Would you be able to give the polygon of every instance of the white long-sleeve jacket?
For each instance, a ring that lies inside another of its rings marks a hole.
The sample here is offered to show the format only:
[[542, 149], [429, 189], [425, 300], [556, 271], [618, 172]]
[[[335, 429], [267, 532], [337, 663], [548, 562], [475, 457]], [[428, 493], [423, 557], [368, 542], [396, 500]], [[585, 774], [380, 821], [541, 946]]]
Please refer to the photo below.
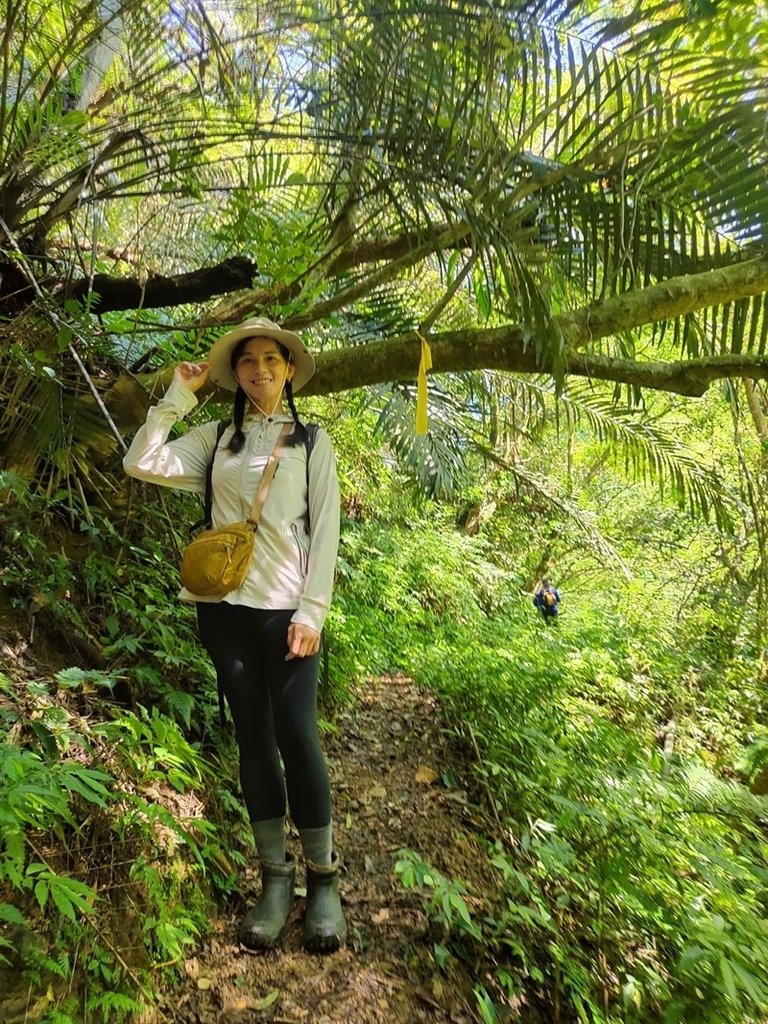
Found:
[[[339, 538], [340, 499], [335, 459], [328, 435], [319, 429], [309, 464], [309, 488], [307, 492], [306, 446], [285, 447], [262, 512], [251, 568], [243, 586], [223, 598], [200, 599], [183, 588], [179, 595], [184, 601], [219, 601], [265, 609], [296, 609], [291, 621], [321, 630], [330, 605]], [[162, 400], [149, 410], [146, 422], [137, 432], [122, 463], [128, 474], [144, 481], [200, 493], [205, 492], [205, 474], [216, 440], [217, 423], [213, 421], [194, 428], [175, 441], [167, 441], [171, 427], [198, 404], [194, 392], [174, 381]], [[212, 526], [217, 527], [244, 520], [248, 515], [266, 464], [284, 424], [293, 418], [279, 413], [272, 417], [246, 416], [243, 426], [247, 441], [237, 455], [225, 450], [235, 427], [227, 427], [216, 450], [212, 479]], [[306, 534], [306, 512], [309, 505], [310, 535]]]

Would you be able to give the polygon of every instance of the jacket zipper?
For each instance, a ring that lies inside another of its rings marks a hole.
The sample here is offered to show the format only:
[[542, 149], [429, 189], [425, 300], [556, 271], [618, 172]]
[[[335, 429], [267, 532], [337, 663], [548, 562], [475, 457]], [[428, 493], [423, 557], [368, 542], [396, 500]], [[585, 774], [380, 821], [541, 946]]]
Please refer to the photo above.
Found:
[[299, 551], [300, 564], [300, 568], [303, 576], [306, 576], [308, 571], [308, 553], [300, 541], [298, 528], [295, 523], [291, 523], [291, 531]]

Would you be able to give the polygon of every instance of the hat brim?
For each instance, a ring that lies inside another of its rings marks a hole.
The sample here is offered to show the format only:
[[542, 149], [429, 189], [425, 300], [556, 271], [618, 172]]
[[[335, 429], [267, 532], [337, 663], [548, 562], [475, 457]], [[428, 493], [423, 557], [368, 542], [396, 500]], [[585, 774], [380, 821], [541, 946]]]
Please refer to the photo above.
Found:
[[278, 328], [260, 327], [237, 327], [218, 338], [209, 352], [207, 360], [210, 364], [209, 376], [212, 382], [225, 389], [233, 392], [237, 390], [238, 383], [230, 364], [232, 351], [239, 342], [247, 338], [272, 338], [282, 343], [292, 354], [295, 371], [291, 381], [293, 394], [297, 392], [305, 385], [315, 372], [315, 360], [299, 336], [293, 332]]

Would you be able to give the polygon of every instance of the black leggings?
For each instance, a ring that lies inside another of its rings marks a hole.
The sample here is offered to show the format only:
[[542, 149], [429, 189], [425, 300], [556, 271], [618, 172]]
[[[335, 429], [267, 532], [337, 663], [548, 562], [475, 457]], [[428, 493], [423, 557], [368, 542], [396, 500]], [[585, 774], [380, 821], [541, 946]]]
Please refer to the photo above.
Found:
[[[288, 627], [294, 612], [290, 610], [264, 610], [229, 603], [197, 603], [200, 637], [211, 658], [233, 716], [240, 757], [240, 781], [251, 822], [282, 817], [286, 811], [286, 786], [292, 819], [298, 828], [317, 828], [331, 823], [330, 784], [317, 730], [317, 697], [318, 655], [286, 661]], [[285, 770], [285, 781], [280, 764], [281, 755]]]

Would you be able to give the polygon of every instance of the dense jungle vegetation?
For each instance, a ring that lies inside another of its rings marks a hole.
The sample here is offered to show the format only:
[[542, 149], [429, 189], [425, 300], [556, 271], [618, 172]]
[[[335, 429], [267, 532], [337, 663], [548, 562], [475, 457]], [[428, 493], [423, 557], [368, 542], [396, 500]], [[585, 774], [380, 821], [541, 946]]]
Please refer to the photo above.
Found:
[[[120, 467], [126, 441], [181, 359], [200, 359], [224, 325], [262, 313], [304, 332], [319, 365], [299, 412], [329, 430], [339, 461], [344, 512], [336, 594], [327, 626], [322, 713], [329, 733], [368, 676], [404, 674], [435, 694], [465, 769], [490, 886], [435, 870], [428, 843], [391, 855], [397, 883], [420, 895], [431, 925], [419, 951], [438, 976], [462, 979], [479, 1022], [750, 1024], [768, 1019], [768, 388], [768, 190], [765, 184], [768, 32], [763, 6], [742, 0], [678, 0], [661, 4], [559, 0], [273, 3], [7, 0], [0, 30], [0, 491], [0, 737], [0, 990], [5, 1020], [57, 1024], [152, 1019], [155, 993], [174, 984], [237, 880], [253, 848], [232, 772], [233, 737], [218, 721], [215, 680], [196, 639], [193, 612], [176, 601], [178, 555], [200, 513], [197, 499], [128, 482]], [[564, 595], [558, 625], [547, 629], [530, 602], [536, 582], [548, 574]], [[213, 391], [189, 422], [229, 414]]]

